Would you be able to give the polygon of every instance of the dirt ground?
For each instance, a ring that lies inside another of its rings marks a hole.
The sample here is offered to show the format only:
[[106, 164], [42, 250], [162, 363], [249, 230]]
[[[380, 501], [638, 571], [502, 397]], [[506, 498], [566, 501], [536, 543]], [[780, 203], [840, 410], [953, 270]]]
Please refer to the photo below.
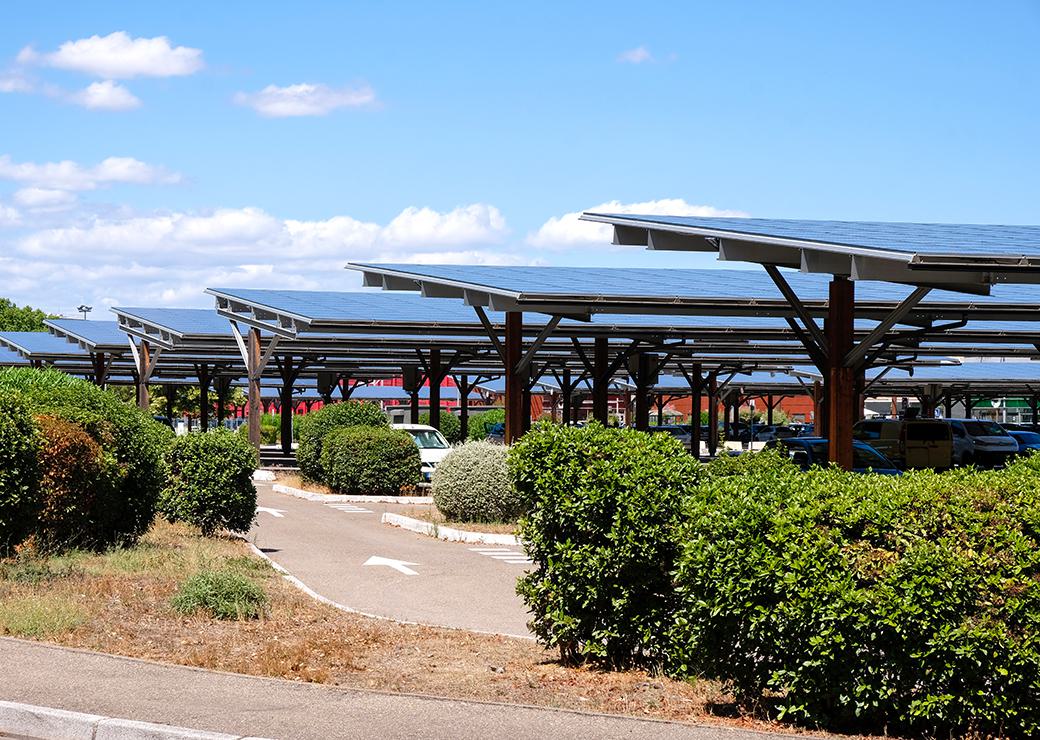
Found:
[[[680, 682], [638, 671], [608, 672], [566, 667], [532, 641], [468, 633], [464, 631], [404, 625], [347, 613], [312, 601], [234, 538], [204, 538], [186, 526], [158, 523], [137, 547], [101, 555], [80, 553], [59, 557], [0, 562], [0, 632], [103, 652], [226, 671], [345, 686], [616, 713], [688, 721], [715, 720], [747, 727], [790, 730], [789, 726], [736, 716], [729, 697], [712, 681]], [[255, 621], [220, 621], [204, 614], [184, 616], [174, 610], [170, 601], [179, 584], [202, 569], [230, 570], [261, 584], [270, 599], [266, 615]]]

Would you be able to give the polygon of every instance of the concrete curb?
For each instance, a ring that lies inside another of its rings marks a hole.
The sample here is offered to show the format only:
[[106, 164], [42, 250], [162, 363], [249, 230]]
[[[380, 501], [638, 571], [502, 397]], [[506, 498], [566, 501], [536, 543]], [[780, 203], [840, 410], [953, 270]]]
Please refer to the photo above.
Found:
[[76, 712], [4, 701], [0, 701], [0, 733], [18, 736], [41, 738], [59, 738], [70, 740], [261, 740], [238, 735], [225, 734]]
[[384, 496], [362, 495], [327, 494], [317, 493], [277, 483], [271, 487], [276, 492], [311, 501], [330, 503], [345, 502], [377, 504], [426, 505], [433, 504], [432, 496]]
[[474, 544], [504, 545], [521, 546], [521, 541], [513, 535], [477, 532], [455, 529], [416, 519], [395, 513], [385, 512], [382, 516], [381, 522], [417, 533], [447, 541]]

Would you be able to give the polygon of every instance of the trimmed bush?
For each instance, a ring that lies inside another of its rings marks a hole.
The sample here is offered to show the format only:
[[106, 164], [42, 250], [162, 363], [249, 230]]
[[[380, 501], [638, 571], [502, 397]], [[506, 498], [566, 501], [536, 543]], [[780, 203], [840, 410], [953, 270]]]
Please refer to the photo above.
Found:
[[297, 419], [298, 436], [297, 463], [303, 475], [313, 480], [328, 484], [322, 464], [322, 444], [326, 435], [338, 428], [359, 426], [370, 427], [389, 427], [389, 420], [378, 405], [366, 402], [346, 401], [347, 402], [326, 405]]
[[[449, 443], [454, 445], [461, 441], [461, 421], [455, 414], [442, 409], [440, 416], [440, 425], [439, 430]], [[419, 417], [419, 424], [430, 425], [430, 416], [429, 412], [423, 412]]]
[[340, 493], [397, 495], [402, 487], [417, 484], [421, 476], [421, 462], [419, 450], [411, 436], [406, 431], [377, 427], [356, 426], [337, 429], [326, 435], [323, 442], [321, 463], [325, 473], [325, 484]]
[[502, 409], [492, 409], [487, 411], [472, 415], [469, 419], [468, 424], [468, 439], [477, 441], [481, 441], [485, 440], [492, 427], [497, 424], [505, 422], [505, 411]]
[[154, 519], [156, 503], [167, 479], [163, 454], [173, 435], [171, 430], [110, 393], [87, 382], [50, 369], [9, 368], [0, 370], [0, 390], [11, 390], [20, 395], [30, 412], [39, 415], [49, 415], [77, 423], [96, 441], [114, 462], [108, 470], [113, 477], [111, 488], [96, 503], [90, 531], [85, 533], [83, 543], [92, 547], [102, 547], [116, 543], [132, 543], [149, 528]]
[[[268, 445], [278, 444], [280, 441], [280, 416], [276, 414], [263, 414], [260, 419], [261, 444]], [[239, 426], [237, 432], [248, 441], [249, 428], [248, 421]], [[294, 426], [294, 439], [298, 439], [298, 426]], [[297, 423], [301, 417], [297, 417]]]
[[928, 735], [1027, 736], [1040, 732], [1040, 578], [1040, 460], [1030, 457], [1001, 472], [953, 471], [941, 474], [919, 471], [896, 477], [852, 474], [833, 469], [803, 473], [770, 463], [742, 474], [713, 477], [689, 503], [677, 584], [682, 600], [675, 622], [669, 670], [678, 675], [706, 675], [725, 679], [743, 701], [754, 705], [767, 695], [778, 696], [782, 715], [836, 729]]
[[205, 536], [224, 529], [236, 532], [246, 532], [255, 518], [257, 493], [251, 477], [259, 462], [255, 449], [239, 435], [223, 429], [217, 429], [205, 433], [189, 434], [176, 438], [170, 446], [167, 456], [170, 482], [160, 497], [159, 510], [169, 521], [181, 521], [197, 526]]
[[35, 523], [35, 518], [41, 504], [40, 491], [40, 474], [37, 456], [41, 441], [38, 429], [27, 407], [19, 397], [8, 391], [0, 390], [0, 557], [8, 554], [28, 536]]
[[107, 503], [111, 498], [119, 478], [119, 471], [114, 459], [107, 459], [100, 445], [79, 425], [63, 419], [41, 415], [37, 420], [42, 436], [39, 458], [42, 476], [41, 481], [42, 506], [31, 542], [34, 548], [41, 552], [53, 552], [93, 544], [87, 540], [95, 528], [93, 523], [102, 515], [98, 510], [99, 502]]
[[181, 585], [171, 602], [174, 609], [184, 615], [192, 615], [202, 612], [218, 619], [227, 620], [242, 620], [257, 619], [267, 612], [268, 599], [264, 589], [252, 580], [239, 574], [225, 570], [203, 571], [190, 578]]
[[537, 568], [520, 580], [517, 590], [534, 615], [531, 628], [544, 644], [559, 648], [563, 661], [589, 660], [608, 666], [659, 665], [665, 658], [661, 637], [670, 628], [677, 596], [672, 585], [672, 573], [679, 555], [684, 500], [695, 492], [700, 466], [671, 435], [605, 428], [597, 423], [578, 429], [540, 422], [510, 449], [508, 464], [526, 513], [520, 520], [519, 534]]
[[498, 522], [513, 521], [521, 514], [522, 502], [512, 484], [507, 461], [508, 450], [504, 446], [482, 441], [470, 441], [450, 452], [444, 460], [438, 464], [433, 473], [432, 488], [434, 502], [440, 512], [449, 520], [469, 522]]

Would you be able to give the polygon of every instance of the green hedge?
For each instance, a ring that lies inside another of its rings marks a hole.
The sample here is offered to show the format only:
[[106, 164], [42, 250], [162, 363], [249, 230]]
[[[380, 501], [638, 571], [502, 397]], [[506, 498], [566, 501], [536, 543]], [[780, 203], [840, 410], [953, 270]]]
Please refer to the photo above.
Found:
[[110, 393], [82, 380], [71, 377], [59, 371], [22, 368], [0, 369], [0, 391], [12, 391], [20, 396], [31, 414], [52, 416], [75, 422], [85, 429], [111, 459], [112, 486], [97, 503], [89, 531], [84, 534], [84, 541], [100, 547], [119, 542], [133, 542], [148, 529], [154, 519], [156, 503], [167, 478], [163, 454], [173, 436], [172, 431]]
[[421, 463], [419, 450], [411, 436], [402, 430], [376, 427], [355, 426], [336, 429], [326, 436], [322, 448], [322, 466], [325, 472], [325, 483], [335, 491], [343, 493], [396, 495], [402, 487], [420, 483]]
[[0, 390], [0, 557], [7, 555], [28, 536], [34, 526], [37, 513], [41, 505], [40, 490], [40, 472], [37, 454], [41, 443], [39, 431], [27, 407], [19, 397], [9, 391]]
[[522, 511], [522, 502], [511, 481], [507, 460], [508, 449], [500, 445], [482, 441], [470, 441], [454, 449], [435, 468], [432, 479], [432, 492], [435, 505], [442, 514], [450, 520], [470, 522], [497, 522], [514, 521]]
[[678, 531], [683, 523], [683, 501], [695, 491], [700, 466], [672, 436], [613, 429], [594, 424], [580, 428], [564, 427], [544, 422], [538, 424], [511, 448], [509, 461], [515, 485], [527, 514], [521, 518], [519, 533], [536, 567], [518, 583], [518, 591], [533, 613], [532, 630], [545, 644], [558, 648], [565, 662], [589, 659], [617, 668], [640, 663], [656, 665], [665, 659], [660, 636], [669, 629], [677, 596], [672, 587], [672, 572], [680, 552]]
[[[439, 430], [449, 443], [454, 445], [461, 441], [461, 422], [458, 416], [453, 413], [446, 410], [442, 409], [440, 416], [440, 423]], [[422, 412], [419, 417], [419, 424], [430, 425], [430, 416], [429, 412]]]
[[[652, 442], [635, 432], [592, 428], [588, 431], [538, 428], [515, 446], [511, 461], [518, 486], [535, 504], [521, 531], [539, 568], [522, 581], [519, 591], [533, 610], [536, 635], [568, 657], [591, 660], [605, 666], [640, 664], [683, 678], [721, 678], [743, 706], [762, 711], [774, 706], [782, 717], [833, 730], [916, 735], [1029, 736], [1040, 729], [1040, 457], [1024, 458], [1002, 471], [913, 472], [899, 477], [855, 474], [828, 468], [802, 472], [774, 453], [750, 454], [713, 463], [699, 471], [669, 467], [687, 455], [635, 450]], [[649, 477], [656, 470], [675, 473]]]
[[159, 510], [169, 521], [183, 521], [198, 527], [206, 536], [224, 528], [234, 532], [246, 532], [255, 518], [257, 493], [251, 477], [259, 462], [255, 449], [240, 436], [223, 429], [217, 429], [204, 433], [188, 434], [175, 439], [168, 452], [169, 482], [160, 499]]
[[328, 484], [322, 462], [322, 444], [325, 436], [336, 429], [355, 426], [374, 427], [389, 427], [389, 420], [378, 405], [366, 402], [348, 401], [342, 403], [328, 404], [297, 419], [298, 436], [297, 463], [303, 475], [313, 480]]
[[492, 427], [496, 424], [505, 422], [505, 411], [502, 409], [493, 409], [470, 416], [468, 423], [468, 439], [477, 441], [481, 441], [485, 440]]

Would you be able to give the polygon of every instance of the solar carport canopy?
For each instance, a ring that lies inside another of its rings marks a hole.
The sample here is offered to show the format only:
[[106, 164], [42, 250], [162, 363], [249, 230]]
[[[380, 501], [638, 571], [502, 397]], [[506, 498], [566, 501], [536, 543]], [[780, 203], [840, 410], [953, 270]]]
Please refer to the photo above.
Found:
[[1040, 282], [1040, 226], [871, 222], [667, 216], [586, 212], [581, 219], [614, 225], [614, 243], [660, 250], [717, 252], [720, 259], [790, 266], [806, 271], [849, 276], [854, 280], [875, 279], [919, 285], [947, 286], [959, 290], [984, 292], [989, 285], [1001, 282]]

